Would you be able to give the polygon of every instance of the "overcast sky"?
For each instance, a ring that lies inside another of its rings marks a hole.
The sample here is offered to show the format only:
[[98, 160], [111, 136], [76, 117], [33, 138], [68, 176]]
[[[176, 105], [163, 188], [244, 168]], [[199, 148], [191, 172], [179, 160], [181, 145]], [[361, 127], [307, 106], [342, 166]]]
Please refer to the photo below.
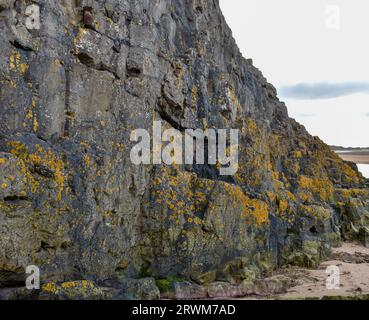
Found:
[[220, 0], [223, 13], [244, 56], [253, 59], [255, 66], [259, 68], [272, 84], [277, 87], [281, 100], [285, 101], [288, 107], [290, 116], [302, 123], [314, 135], [318, 135], [327, 143], [333, 145], [369, 147], [369, 0], [226, 0]]

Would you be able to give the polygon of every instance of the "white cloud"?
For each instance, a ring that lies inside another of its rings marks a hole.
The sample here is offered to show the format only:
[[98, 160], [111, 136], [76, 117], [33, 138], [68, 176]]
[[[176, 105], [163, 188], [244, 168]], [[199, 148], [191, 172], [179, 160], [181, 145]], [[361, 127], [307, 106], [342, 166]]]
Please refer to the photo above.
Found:
[[294, 85], [287, 86], [283, 86], [278, 90], [280, 97], [285, 98], [290, 98], [306, 100], [315, 99], [329, 99], [341, 97], [358, 93], [362, 93], [369, 94], [369, 83], [363, 82], [355, 82], [333, 83], [329, 83], [323, 82], [321, 83], [301, 83]]
[[[242, 52], [246, 58], [252, 58], [256, 67], [260, 68], [269, 81], [277, 87], [289, 86], [301, 83], [337, 83], [360, 82], [369, 83], [369, 41], [367, 41], [367, 30], [369, 30], [369, 1], [365, 0], [346, 1], [339, 0], [219, 0], [226, 19]], [[338, 145], [369, 146], [369, 117], [365, 116], [369, 113], [369, 95], [361, 94], [334, 98], [327, 100], [305, 100], [285, 99], [290, 115], [306, 126], [311, 133], [319, 136], [328, 143]], [[327, 28], [327, 8], [332, 5], [340, 7], [339, 30]], [[312, 117], [302, 116], [307, 114], [317, 115]]]

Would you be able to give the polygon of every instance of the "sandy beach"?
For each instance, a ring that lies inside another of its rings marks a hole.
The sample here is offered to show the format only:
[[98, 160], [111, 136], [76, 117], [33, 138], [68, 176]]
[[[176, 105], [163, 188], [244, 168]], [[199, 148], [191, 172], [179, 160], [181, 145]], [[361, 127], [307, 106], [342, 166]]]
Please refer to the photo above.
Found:
[[359, 164], [369, 164], [369, 150], [356, 150], [354, 151], [336, 151], [336, 152], [342, 159], [346, 161], [350, 161]]
[[[347, 297], [353, 297], [359, 295], [369, 294], [369, 249], [357, 244], [349, 243], [344, 243], [342, 247], [333, 250], [332, 256], [330, 260], [324, 262], [316, 269], [292, 268], [288, 270], [288, 275], [294, 279], [295, 285], [289, 289], [287, 293], [278, 297], [282, 299], [298, 299], [332, 297], [342, 296]], [[328, 289], [326, 283], [328, 275], [326, 272], [328, 266], [335, 266], [339, 268], [339, 289]]]

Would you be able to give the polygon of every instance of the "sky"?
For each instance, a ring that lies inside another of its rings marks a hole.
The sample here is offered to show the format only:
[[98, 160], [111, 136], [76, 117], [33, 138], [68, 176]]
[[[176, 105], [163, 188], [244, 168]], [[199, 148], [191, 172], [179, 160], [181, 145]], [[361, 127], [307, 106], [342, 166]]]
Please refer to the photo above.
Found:
[[328, 144], [350, 147], [369, 147], [369, 40], [368, 36], [369, 24], [369, 0], [220, 0], [222, 11], [244, 56], [253, 59], [254, 65], [261, 70], [266, 78], [277, 88], [280, 99], [286, 102], [290, 115], [306, 127], [311, 134], [316, 135]]

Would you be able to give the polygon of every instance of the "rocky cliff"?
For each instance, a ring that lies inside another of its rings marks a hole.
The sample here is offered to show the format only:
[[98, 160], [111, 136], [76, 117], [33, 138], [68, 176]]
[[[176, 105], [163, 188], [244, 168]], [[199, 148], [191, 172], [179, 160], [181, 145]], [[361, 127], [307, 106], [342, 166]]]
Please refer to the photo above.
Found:
[[[250, 61], [243, 58], [223, 17], [217, 0], [72, 0], [0, 0], [0, 269], [2, 286], [10, 287], [23, 285], [25, 267], [32, 264], [40, 267], [44, 294], [58, 294], [70, 289], [78, 294], [89, 290], [98, 295], [101, 286], [115, 297], [157, 297], [155, 282], [163, 292], [170, 290], [173, 284], [187, 292], [197, 283], [203, 286], [219, 281], [234, 285], [257, 282], [274, 269], [286, 264], [313, 266], [343, 239], [356, 239], [365, 242], [369, 231], [369, 187], [354, 164], [344, 162], [316, 137], [310, 136], [304, 127], [288, 117], [286, 106], [279, 100], [275, 89]], [[233, 177], [220, 176], [216, 166], [160, 165], [133, 165], [130, 160], [130, 132], [138, 127], [150, 130], [154, 120], [162, 120], [166, 128], [232, 128], [240, 130], [239, 169]]]

